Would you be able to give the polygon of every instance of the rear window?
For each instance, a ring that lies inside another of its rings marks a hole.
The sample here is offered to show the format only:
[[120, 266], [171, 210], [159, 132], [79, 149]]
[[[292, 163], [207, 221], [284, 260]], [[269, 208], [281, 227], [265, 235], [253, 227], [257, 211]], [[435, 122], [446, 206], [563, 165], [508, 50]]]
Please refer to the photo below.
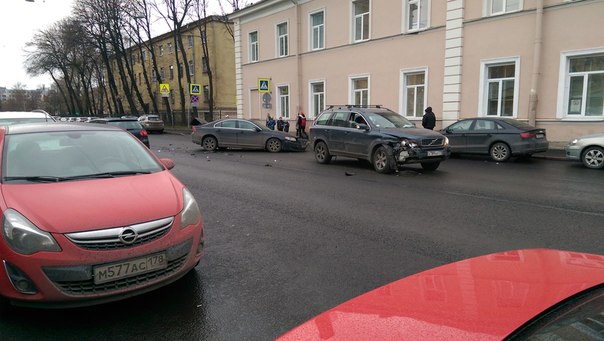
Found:
[[117, 126], [123, 129], [132, 130], [141, 130], [142, 126], [136, 121], [108, 121], [110, 122], [106, 122], [110, 125]]
[[320, 115], [317, 119], [314, 124], [317, 125], [327, 125], [327, 123], [330, 119], [333, 114], [332, 112], [324, 112], [324, 113]]
[[511, 119], [502, 120], [516, 128], [521, 129], [528, 130], [532, 130], [536, 128], [532, 126], [527, 123], [524, 122]]
[[160, 121], [162, 120], [158, 117], [160, 116], [150, 115], [147, 118], [147, 120], [152, 121]]

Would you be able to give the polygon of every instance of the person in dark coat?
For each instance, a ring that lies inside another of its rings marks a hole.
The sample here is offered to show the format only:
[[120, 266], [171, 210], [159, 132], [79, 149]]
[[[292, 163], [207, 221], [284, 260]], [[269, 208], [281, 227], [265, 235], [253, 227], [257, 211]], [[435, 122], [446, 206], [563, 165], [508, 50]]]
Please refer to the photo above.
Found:
[[433, 112], [431, 107], [427, 107], [425, 110], [425, 113], [422, 119], [422, 126], [426, 129], [433, 130], [436, 124], [436, 118], [434, 113]]
[[284, 124], [283, 117], [279, 117], [279, 119], [277, 121], [276, 126], [278, 131], [283, 131], [284, 128]]

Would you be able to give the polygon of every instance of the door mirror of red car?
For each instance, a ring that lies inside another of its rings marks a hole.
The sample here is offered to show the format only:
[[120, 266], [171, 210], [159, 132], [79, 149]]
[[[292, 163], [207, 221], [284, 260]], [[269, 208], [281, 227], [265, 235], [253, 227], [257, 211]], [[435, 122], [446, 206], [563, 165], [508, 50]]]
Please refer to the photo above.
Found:
[[172, 159], [164, 158], [163, 158], [159, 161], [169, 170], [170, 170], [175, 167], [175, 163]]

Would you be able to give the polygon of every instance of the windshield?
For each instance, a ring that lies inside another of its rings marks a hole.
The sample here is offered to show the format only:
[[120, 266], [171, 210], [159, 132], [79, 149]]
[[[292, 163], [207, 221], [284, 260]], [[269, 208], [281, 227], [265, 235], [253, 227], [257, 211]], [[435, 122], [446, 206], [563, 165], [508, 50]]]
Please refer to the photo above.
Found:
[[415, 127], [415, 125], [402, 116], [392, 112], [369, 112], [365, 114], [368, 119], [375, 127], [382, 128], [411, 128]]
[[143, 145], [139, 144], [129, 133], [118, 131], [70, 131], [68, 132], [49, 132], [7, 135], [5, 141], [5, 146], [2, 163], [3, 169], [3, 182], [30, 182], [75, 180], [83, 178], [120, 176], [141, 173], [157, 172], [164, 169]]

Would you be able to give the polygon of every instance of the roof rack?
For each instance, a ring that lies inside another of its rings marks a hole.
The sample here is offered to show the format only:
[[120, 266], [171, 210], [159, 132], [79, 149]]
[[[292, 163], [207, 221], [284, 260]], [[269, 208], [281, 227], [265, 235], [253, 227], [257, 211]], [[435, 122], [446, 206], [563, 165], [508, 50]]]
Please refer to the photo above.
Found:
[[347, 107], [348, 109], [353, 108], [377, 108], [379, 109], [383, 107], [383, 105], [369, 105], [349, 104], [343, 104], [345, 105], [337, 104], [330, 104], [332, 105], [327, 105], [327, 109], [332, 109], [336, 107]]

